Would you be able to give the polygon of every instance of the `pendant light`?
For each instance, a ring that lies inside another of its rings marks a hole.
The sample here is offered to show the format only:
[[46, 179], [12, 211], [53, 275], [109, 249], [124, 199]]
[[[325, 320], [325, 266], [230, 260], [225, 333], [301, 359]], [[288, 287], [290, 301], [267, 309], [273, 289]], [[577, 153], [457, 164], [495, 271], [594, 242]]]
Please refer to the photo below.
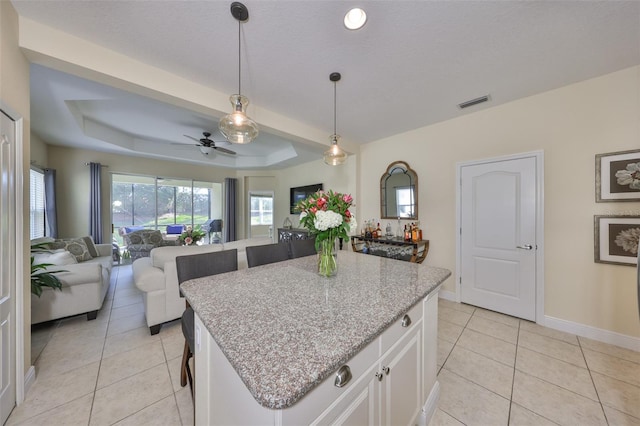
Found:
[[219, 129], [228, 141], [237, 144], [246, 144], [251, 142], [258, 136], [259, 130], [256, 122], [246, 115], [246, 109], [249, 103], [249, 99], [241, 94], [241, 23], [247, 21], [249, 16], [248, 10], [244, 4], [237, 2], [233, 2], [230, 9], [232, 15], [238, 22], [238, 71], [239, 89], [237, 94], [231, 95], [229, 99], [233, 109], [231, 113], [223, 117], [219, 123]]
[[334, 131], [330, 138], [331, 142], [331, 146], [324, 154], [324, 162], [329, 165], [339, 165], [344, 164], [347, 158], [347, 155], [338, 144], [340, 137], [337, 133], [336, 128], [337, 117], [336, 90], [337, 83], [341, 78], [341, 73], [335, 72], [330, 74], [330, 79], [334, 84]]

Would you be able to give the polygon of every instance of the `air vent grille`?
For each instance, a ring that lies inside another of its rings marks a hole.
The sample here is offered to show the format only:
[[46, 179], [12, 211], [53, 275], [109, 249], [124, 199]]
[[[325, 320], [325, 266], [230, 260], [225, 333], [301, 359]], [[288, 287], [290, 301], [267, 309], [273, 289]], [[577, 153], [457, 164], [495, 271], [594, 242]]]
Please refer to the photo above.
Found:
[[484, 95], [486, 96], [479, 97], [459, 104], [458, 106], [460, 109], [464, 109], [478, 104], [486, 102], [490, 100], [490, 96], [488, 95]]

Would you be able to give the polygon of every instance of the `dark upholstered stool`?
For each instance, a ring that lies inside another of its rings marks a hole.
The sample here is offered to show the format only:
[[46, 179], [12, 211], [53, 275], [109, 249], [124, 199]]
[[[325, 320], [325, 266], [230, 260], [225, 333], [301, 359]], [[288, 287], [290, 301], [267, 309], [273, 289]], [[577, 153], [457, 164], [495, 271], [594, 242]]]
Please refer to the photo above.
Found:
[[301, 240], [290, 240], [290, 244], [291, 258], [295, 258], [304, 257], [317, 254], [315, 246], [315, 239], [303, 239]]
[[[237, 270], [237, 249], [176, 257], [177, 276], [179, 284], [189, 280], [218, 274]], [[195, 364], [193, 375], [189, 365], [189, 361], [194, 352], [194, 312], [187, 302], [185, 311], [182, 316], [181, 323], [183, 334], [185, 338], [185, 343], [181, 365], [181, 386], [186, 386], [188, 380], [193, 397], [194, 388]]]
[[271, 244], [246, 247], [247, 264], [249, 268], [262, 265], [283, 261], [289, 259], [289, 248], [287, 243], [277, 243], [275, 244]]

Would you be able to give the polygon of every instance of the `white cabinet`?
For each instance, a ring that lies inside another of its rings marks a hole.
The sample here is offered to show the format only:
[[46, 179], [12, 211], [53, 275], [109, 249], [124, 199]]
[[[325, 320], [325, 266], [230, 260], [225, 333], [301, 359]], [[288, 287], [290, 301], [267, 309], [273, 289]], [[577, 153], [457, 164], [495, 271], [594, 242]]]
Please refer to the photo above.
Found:
[[197, 370], [195, 419], [197, 425], [230, 424], [250, 424], [297, 425], [302, 424], [325, 425], [410, 425], [425, 419], [429, 420], [435, 408], [438, 397], [438, 388], [436, 380], [437, 310], [437, 293], [434, 292], [388, 328], [344, 365], [349, 367], [351, 377], [343, 387], [336, 387], [336, 374], [332, 374], [292, 406], [281, 410], [267, 409], [257, 403], [196, 315], [196, 333], [201, 330], [202, 342], [196, 344], [195, 362]]
[[[395, 324], [390, 327], [377, 341], [380, 357], [352, 387], [314, 421], [313, 425], [410, 425], [416, 423], [424, 402], [422, 397], [423, 373], [422, 340], [423, 342], [422, 312], [423, 306], [419, 304]], [[406, 324], [408, 318], [411, 324]]]
[[422, 329], [417, 325], [412, 331], [408, 332], [402, 340], [382, 359], [381, 366], [382, 380], [380, 381], [381, 389], [381, 401], [380, 406], [382, 410], [380, 424], [387, 425], [412, 425], [420, 413], [423, 402], [421, 398], [421, 387], [422, 365], [421, 353]]

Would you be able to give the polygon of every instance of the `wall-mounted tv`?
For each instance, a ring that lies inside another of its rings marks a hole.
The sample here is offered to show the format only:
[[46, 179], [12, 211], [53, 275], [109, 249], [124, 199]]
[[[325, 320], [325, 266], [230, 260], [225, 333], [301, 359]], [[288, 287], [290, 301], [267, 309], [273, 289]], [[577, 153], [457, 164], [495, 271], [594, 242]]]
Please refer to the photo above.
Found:
[[319, 190], [323, 190], [323, 183], [317, 184], [298, 187], [294, 187], [290, 188], [290, 213], [293, 214], [297, 213], [294, 210], [296, 204], [300, 201], [305, 199], [311, 195]]

